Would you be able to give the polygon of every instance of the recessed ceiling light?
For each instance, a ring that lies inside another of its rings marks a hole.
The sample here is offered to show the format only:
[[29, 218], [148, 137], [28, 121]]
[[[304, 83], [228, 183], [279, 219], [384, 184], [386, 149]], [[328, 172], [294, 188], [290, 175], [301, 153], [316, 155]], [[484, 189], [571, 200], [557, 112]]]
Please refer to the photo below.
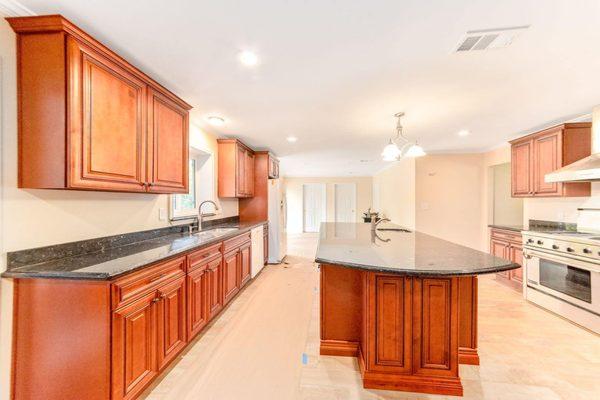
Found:
[[258, 57], [254, 52], [250, 51], [242, 51], [239, 56], [239, 59], [242, 64], [249, 67], [254, 66], [258, 64]]
[[211, 125], [216, 126], [222, 126], [225, 124], [225, 120], [221, 117], [215, 116], [211, 116], [207, 118], [207, 120]]
[[289, 136], [285, 139], [289, 142], [292, 143], [297, 142], [298, 138], [294, 136]]
[[456, 134], [461, 137], [465, 137], [469, 135], [470, 133], [470, 131], [465, 129], [461, 130]]

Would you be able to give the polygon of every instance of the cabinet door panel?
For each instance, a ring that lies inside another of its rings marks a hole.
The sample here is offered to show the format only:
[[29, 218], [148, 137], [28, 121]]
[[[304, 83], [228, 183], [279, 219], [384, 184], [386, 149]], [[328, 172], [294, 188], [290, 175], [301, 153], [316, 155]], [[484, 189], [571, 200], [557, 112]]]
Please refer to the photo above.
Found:
[[251, 246], [252, 245], [248, 244], [241, 247], [240, 250], [240, 286], [245, 285], [251, 278]]
[[246, 157], [246, 151], [243, 147], [237, 146], [236, 171], [236, 177], [237, 175], [236, 187], [237, 197], [246, 197], [246, 175], [245, 171], [246, 163], [245, 161]]
[[148, 94], [148, 150], [150, 191], [161, 193], [188, 193], [188, 162], [189, 158], [188, 139], [188, 112], [166, 96], [154, 89], [149, 89]]
[[223, 264], [221, 259], [210, 262], [207, 269], [208, 277], [208, 298], [209, 320], [216, 316], [223, 307]]
[[144, 152], [145, 130], [144, 100], [146, 96], [146, 84], [134, 76], [75, 40], [69, 38], [69, 61], [70, 87], [69, 100], [71, 109], [70, 118], [70, 157], [69, 188], [134, 191], [145, 191], [145, 157]]
[[254, 161], [255, 157], [253, 153], [247, 151], [245, 158], [245, 186], [246, 184], [245, 190], [245, 194], [250, 197], [254, 196]]
[[239, 248], [233, 251], [228, 253], [224, 256], [223, 269], [223, 294], [224, 298], [223, 303], [225, 305], [236, 295], [239, 290], [240, 285], [239, 282], [240, 255]]
[[[520, 265], [523, 265], [523, 248], [519, 245], [511, 244], [509, 249], [510, 253], [510, 260]], [[510, 271], [510, 278], [522, 283], [523, 277], [522, 267], [517, 269]]]
[[188, 320], [188, 340], [192, 340], [194, 336], [198, 334], [207, 323], [209, 318], [209, 273], [207, 267], [202, 267], [190, 273], [187, 278], [187, 288], [188, 310], [187, 314]]
[[[496, 239], [492, 239], [490, 245], [490, 251], [494, 256], [506, 259], [510, 259], [510, 255], [508, 253], [508, 243], [506, 242], [500, 241]], [[498, 274], [504, 277], [509, 278], [510, 274], [509, 271], [498, 272]]]
[[159, 288], [160, 298], [158, 305], [158, 366], [159, 370], [164, 368], [186, 345], [186, 321], [185, 314], [186, 310], [185, 295], [185, 277], [181, 277]]
[[532, 180], [533, 178], [533, 173], [531, 164], [533, 156], [532, 141], [527, 141], [512, 145], [511, 155], [512, 195], [513, 197], [526, 196], [532, 196], [533, 186]]
[[411, 280], [403, 277], [380, 276], [376, 274], [374, 281], [375, 302], [373, 327], [375, 335], [374, 340], [371, 344], [373, 357], [368, 359], [369, 369], [375, 371], [379, 370], [384, 371], [391, 366], [394, 370], [410, 372], [412, 368], [412, 330], [411, 321], [412, 315], [410, 295], [411, 291]]
[[151, 293], [143, 298], [118, 310], [113, 313], [112, 358], [112, 375], [113, 399], [131, 399], [136, 397], [146, 384], [152, 380], [157, 373], [156, 335], [155, 306], [156, 293]]
[[556, 196], [561, 195], [562, 188], [561, 183], [546, 183], [544, 179], [545, 175], [561, 167], [561, 150], [562, 142], [561, 137], [562, 131], [559, 130], [552, 133], [541, 136], [534, 139], [534, 189], [535, 195], [552, 196]]

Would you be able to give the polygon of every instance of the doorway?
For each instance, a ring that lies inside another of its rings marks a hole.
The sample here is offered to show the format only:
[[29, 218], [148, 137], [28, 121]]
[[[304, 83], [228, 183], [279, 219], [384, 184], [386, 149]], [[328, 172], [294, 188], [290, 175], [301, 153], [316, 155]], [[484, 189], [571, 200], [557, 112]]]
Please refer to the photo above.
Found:
[[326, 184], [303, 184], [303, 232], [318, 232], [321, 222], [326, 221]]
[[356, 222], [356, 184], [352, 183], [337, 183], [334, 185], [335, 205], [335, 222]]

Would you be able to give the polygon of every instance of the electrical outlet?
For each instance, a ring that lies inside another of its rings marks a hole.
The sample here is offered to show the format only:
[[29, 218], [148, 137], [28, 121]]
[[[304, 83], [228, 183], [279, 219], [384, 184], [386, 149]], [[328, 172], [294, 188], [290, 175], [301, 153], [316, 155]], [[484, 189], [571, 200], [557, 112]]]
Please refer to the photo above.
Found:
[[159, 220], [163, 221], [167, 219], [167, 213], [166, 208], [159, 208]]

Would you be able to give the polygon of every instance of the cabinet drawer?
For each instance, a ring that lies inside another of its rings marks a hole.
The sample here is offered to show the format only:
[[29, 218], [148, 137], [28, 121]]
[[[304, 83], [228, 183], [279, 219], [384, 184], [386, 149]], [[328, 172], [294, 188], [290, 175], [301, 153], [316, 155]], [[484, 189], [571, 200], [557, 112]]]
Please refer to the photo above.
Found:
[[116, 280], [112, 285], [112, 308], [116, 309], [128, 303], [137, 299], [154, 290], [163, 283], [173, 278], [185, 275], [185, 256], [181, 257], [146, 268], [140, 271]]
[[227, 252], [240, 246], [246, 242], [251, 240], [250, 236], [250, 232], [247, 232], [243, 234], [235, 237], [231, 239], [227, 240], [223, 243], [223, 253], [227, 253]]
[[221, 247], [223, 244], [219, 243], [214, 245], [200, 249], [189, 254], [188, 257], [188, 272], [194, 271], [198, 268], [205, 267], [207, 266], [208, 262], [216, 258], [216, 257], [220, 258], [222, 256]]
[[495, 238], [503, 240], [507, 240], [513, 242], [519, 243], [519, 245], [522, 241], [522, 237], [520, 233], [512, 231], [501, 230], [497, 229], [493, 229], [492, 228], [491, 233], [492, 238]]

